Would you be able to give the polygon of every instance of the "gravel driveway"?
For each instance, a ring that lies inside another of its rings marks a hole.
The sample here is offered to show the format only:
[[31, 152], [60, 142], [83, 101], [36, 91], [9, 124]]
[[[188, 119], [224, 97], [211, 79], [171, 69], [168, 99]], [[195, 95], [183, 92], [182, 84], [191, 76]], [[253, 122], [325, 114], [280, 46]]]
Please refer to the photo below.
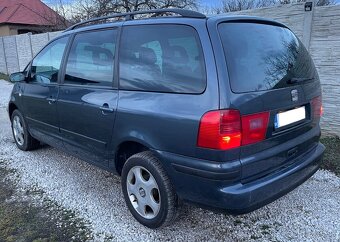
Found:
[[77, 215], [89, 222], [97, 241], [106, 239], [116, 241], [153, 241], [157, 240], [196, 241], [200, 240], [219, 241], [243, 241], [251, 239], [261, 241], [340, 241], [340, 178], [327, 171], [318, 171], [314, 176], [301, 186], [289, 194], [267, 206], [249, 214], [236, 217], [212, 212], [187, 205], [182, 208], [181, 214], [174, 225], [160, 230], [153, 231], [142, 226], [130, 215], [124, 202], [120, 187], [120, 178], [68, 155], [63, 152], [50, 147], [45, 147], [32, 152], [23, 152], [16, 148], [10, 130], [10, 123], [5, 108], [11, 87], [8, 82], [0, 81], [0, 157], [9, 161], [8, 166], [17, 170], [20, 178], [19, 186], [25, 189], [35, 187], [42, 189], [49, 198], [66, 208], [75, 211]]

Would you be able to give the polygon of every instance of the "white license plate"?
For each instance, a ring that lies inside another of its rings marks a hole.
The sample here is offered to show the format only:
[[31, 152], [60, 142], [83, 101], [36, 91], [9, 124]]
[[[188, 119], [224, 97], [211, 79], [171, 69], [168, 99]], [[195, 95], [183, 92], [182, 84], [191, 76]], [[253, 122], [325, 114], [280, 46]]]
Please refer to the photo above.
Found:
[[276, 114], [275, 121], [275, 129], [280, 128], [287, 125], [292, 124], [299, 121], [304, 120], [306, 117], [306, 113], [305, 106], [298, 108], [283, 112]]

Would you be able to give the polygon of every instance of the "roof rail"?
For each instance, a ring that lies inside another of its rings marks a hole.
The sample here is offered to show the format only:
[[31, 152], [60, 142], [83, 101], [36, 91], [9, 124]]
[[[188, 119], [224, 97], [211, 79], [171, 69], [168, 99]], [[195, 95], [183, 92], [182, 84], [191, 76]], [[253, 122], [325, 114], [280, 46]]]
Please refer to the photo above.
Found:
[[195, 11], [183, 9], [173, 8], [168, 8], [166, 9], [159, 9], [140, 11], [122, 13], [111, 15], [100, 17], [95, 18], [80, 22], [68, 28], [63, 32], [66, 32], [72, 30], [82, 25], [87, 24], [93, 22], [114, 18], [124, 17], [125, 21], [133, 19], [135, 15], [146, 14], [153, 14], [152, 17], [154, 17], [168, 13], [172, 13], [177, 14], [183, 17], [192, 18], [205, 18], [207, 17], [203, 14]]

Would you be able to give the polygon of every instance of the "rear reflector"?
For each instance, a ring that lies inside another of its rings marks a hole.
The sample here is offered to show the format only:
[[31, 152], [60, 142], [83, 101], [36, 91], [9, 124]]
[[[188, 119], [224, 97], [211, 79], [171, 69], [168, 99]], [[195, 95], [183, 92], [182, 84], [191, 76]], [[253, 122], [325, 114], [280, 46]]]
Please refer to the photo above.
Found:
[[236, 148], [245, 145], [256, 143], [265, 139], [269, 117], [269, 112], [266, 112], [243, 116], [241, 117], [239, 110], [218, 110], [208, 112], [201, 117], [197, 146], [204, 148], [208, 148], [220, 150], [226, 150]]
[[311, 104], [313, 112], [313, 116], [315, 119], [319, 119], [322, 115], [323, 114], [322, 97], [320, 96], [313, 98], [311, 102]]

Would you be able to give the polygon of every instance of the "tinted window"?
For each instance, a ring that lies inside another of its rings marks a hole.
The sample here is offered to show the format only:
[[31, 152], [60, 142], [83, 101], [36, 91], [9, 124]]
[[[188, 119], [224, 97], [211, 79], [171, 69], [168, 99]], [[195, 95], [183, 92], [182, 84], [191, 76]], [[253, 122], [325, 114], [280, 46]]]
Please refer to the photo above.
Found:
[[312, 78], [316, 75], [313, 62], [308, 52], [302, 44], [289, 29], [282, 27], [264, 24], [246, 23], [223, 23], [219, 25], [219, 29], [229, 70], [231, 86], [234, 92], [244, 92], [265, 90], [281, 88], [288, 86], [287, 82], [293, 78], [300, 78], [307, 79]]
[[85, 85], [108, 86], [112, 86], [112, 84], [114, 73], [114, 56], [116, 44], [116, 30], [105, 30], [101, 31], [88, 32], [77, 34], [73, 41], [67, 62], [65, 79], [63, 83], [70, 84]]
[[56, 83], [58, 79], [58, 75], [63, 55], [65, 48], [67, 43], [68, 37], [63, 37], [52, 42], [45, 47], [34, 59], [32, 63], [31, 70], [31, 75], [30, 82], [34, 82], [47, 84], [52, 83]]
[[141, 26], [132, 26], [124, 27], [122, 38], [122, 46], [120, 52], [120, 88], [128, 90], [135, 90], [164, 92], [187, 93], [200, 93], [204, 91], [206, 83], [205, 67], [203, 55], [199, 39], [197, 33], [192, 27], [181, 25], [145, 25]]

